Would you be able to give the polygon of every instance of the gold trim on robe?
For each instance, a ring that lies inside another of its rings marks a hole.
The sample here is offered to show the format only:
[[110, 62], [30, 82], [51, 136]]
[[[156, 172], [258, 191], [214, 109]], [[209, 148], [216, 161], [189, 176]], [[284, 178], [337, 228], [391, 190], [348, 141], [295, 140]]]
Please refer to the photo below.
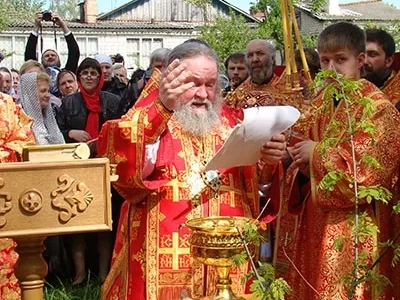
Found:
[[[218, 130], [213, 131], [206, 137], [200, 139], [184, 133], [172, 115], [161, 108], [156, 92], [151, 102], [146, 98], [129, 112], [129, 116], [119, 121], [106, 122], [99, 137], [98, 148], [100, 154], [108, 157], [113, 162], [118, 160], [117, 172], [119, 179], [113, 184], [126, 200], [121, 209], [121, 219], [113, 255], [111, 272], [102, 287], [102, 299], [169, 300], [178, 299], [182, 290], [187, 289], [197, 298], [212, 295], [216, 275], [214, 271], [196, 262], [190, 257], [188, 239], [189, 232], [186, 227], [180, 228], [186, 220], [199, 217], [222, 215], [256, 217], [259, 211], [257, 173], [256, 166], [225, 169], [205, 176], [199, 172], [207, 160], [211, 158], [222, 145], [242, 114], [224, 106], [222, 110], [222, 123]], [[144, 145], [159, 141], [156, 164], [154, 170], [148, 178], [142, 178]], [[249, 272], [249, 266], [245, 265], [232, 271], [233, 288], [236, 294], [249, 293], [248, 284], [242, 282], [243, 276]]]
[[[305, 137], [317, 143], [310, 158], [310, 189], [306, 190], [299, 190], [299, 185], [293, 185], [292, 179], [285, 181], [290, 185], [282, 203], [281, 214], [278, 221], [277, 248], [275, 260], [278, 271], [288, 282], [293, 291], [286, 299], [319, 299], [348, 300], [346, 288], [341, 280], [343, 275], [351, 272], [354, 260], [354, 248], [352, 240], [344, 240], [343, 251], [336, 250], [334, 244], [337, 237], [351, 237], [352, 228], [349, 224], [349, 216], [354, 213], [353, 188], [344, 180], [339, 180], [331, 193], [318, 188], [318, 184], [329, 171], [343, 170], [348, 176], [352, 176], [352, 162], [349, 138], [346, 128], [339, 126], [338, 121], [347, 122], [347, 109], [342, 101], [336, 107], [333, 102], [323, 101], [323, 90], [314, 102], [317, 109]], [[362, 132], [356, 132], [354, 136], [355, 149], [357, 159], [364, 155], [374, 156], [384, 168], [376, 170], [363, 163], [358, 164], [358, 185], [371, 186], [379, 184], [393, 191], [398, 175], [400, 160], [398, 153], [400, 149], [400, 115], [384, 94], [372, 84], [360, 79], [361, 92], [348, 95], [356, 99], [366, 96], [373, 99], [376, 110], [369, 120], [375, 125], [376, 131], [373, 142], [369, 135]], [[378, 244], [394, 237], [391, 224], [400, 218], [392, 212], [393, 204], [385, 205], [381, 203], [368, 204], [365, 199], [360, 199], [359, 204], [360, 212], [365, 212], [380, 229], [379, 235], [369, 235], [359, 243], [359, 252], [366, 256], [364, 262], [371, 264], [377, 254]], [[390, 268], [391, 255], [387, 255], [379, 264], [379, 272], [390, 279], [395, 286], [388, 286], [379, 297], [376, 289], [367, 288], [365, 284], [360, 284], [356, 291], [356, 299], [361, 300], [391, 299], [399, 295], [399, 282], [396, 268]], [[356, 120], [363, 118], [363, 111], [355, 100], [349, 108], [350, 115]], [[339, 139], [337, 144], [328, 147], [325, 152], [321, 151], [321, 142], [328, 137]], [[287, 176], [299, 179], [297, 175], [298, 169], [289, 167]], [[301, 187], [306, 187], [306, 183], [303, 179]], [[299, 201], [292, 201], [296, 196]], [[333, 128], [330, 124], [337, 124]]]

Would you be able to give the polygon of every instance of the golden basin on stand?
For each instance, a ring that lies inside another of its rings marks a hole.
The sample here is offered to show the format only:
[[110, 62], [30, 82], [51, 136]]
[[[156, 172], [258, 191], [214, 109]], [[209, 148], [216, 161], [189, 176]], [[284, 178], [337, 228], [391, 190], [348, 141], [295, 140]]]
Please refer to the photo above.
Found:
[[211, 299], [214, 300], [238, 300], [232, 291], [231, 286], [232, 281], [229, 276], [230, 270], [233, 265], [233, 257], [238, 254], [244, 251], [244, 246], [238, 230], [242, 231], [244, 227], [251, 219], [243, 217], [238, 217], [223, 216], [219, 217], [208, 217], [189, 220], [184, 224], [190, 229], [190, 246], [191, 256], [198, 261], [206, 265], [215, 267], [218, 275], [218, 279], [216, 285], [216, 291]]

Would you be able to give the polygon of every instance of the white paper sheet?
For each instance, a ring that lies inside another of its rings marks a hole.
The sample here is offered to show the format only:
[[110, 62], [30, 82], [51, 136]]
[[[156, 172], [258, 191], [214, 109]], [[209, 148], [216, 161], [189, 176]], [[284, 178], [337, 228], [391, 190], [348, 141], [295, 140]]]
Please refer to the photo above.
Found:
[[261, 107], [256, 107], [245, 109], [243, 122], [237, 125], [232, 132], [221, 148], [205, 167], [204, 171], [215, 170], [232, 167], [250, 165], [255, 164], [261, 157], [260, 151], [265, 142], [270, 140], [272, 136], [283, 132], [293, 125], [299, 119], [300, 113], [296, 108], [289, 106], [265, 106]]

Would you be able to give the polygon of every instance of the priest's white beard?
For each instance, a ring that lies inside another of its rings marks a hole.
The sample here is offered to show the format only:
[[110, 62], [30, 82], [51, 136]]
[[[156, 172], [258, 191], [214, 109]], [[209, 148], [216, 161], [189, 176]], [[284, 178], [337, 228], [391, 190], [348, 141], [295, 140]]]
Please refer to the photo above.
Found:
[[[221, 119], [221, 107], [223, 102], [220, 97], [216, 97], [215, 101], [211, 101], [207, 99], [203, 99], [195, 98], [179, 107], [175, 111], [174, 115], [177, 120], [181, 125], [183, 130], [188, 133], [193, 135], [201, 137], [210, 134], [210, 131], [220, 125]], [[194, 104], [205, 104], [205, 109], [196, 109], [191, 106]]]

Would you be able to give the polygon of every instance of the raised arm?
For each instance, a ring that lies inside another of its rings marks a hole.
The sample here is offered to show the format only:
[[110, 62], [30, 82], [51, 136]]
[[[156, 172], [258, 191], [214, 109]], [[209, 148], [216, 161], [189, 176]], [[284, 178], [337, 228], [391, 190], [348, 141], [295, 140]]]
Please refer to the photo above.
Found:
[[80, 54], [79, 47], [75, 38], [65, 22], [57, 13], [52, 13], [52, 19], [55, 24], [61, 28], [64, 34], [68, 49], [68, 58], [67, 62], [65, 66], [65, 69], [69, 70], [75, 73], [77, 69], [80, 56]]
[[35, 15], [34, 23], [34, 27], [31, 33], [30, 34], [26, 45], [25, 54], [24, 56], [26, 61], [30, 59], [34, 60], [38, 60], [36, 52], [38, 37], [38, 33], [41, 26], [42, 17], [42, 13], [38, 11]]

